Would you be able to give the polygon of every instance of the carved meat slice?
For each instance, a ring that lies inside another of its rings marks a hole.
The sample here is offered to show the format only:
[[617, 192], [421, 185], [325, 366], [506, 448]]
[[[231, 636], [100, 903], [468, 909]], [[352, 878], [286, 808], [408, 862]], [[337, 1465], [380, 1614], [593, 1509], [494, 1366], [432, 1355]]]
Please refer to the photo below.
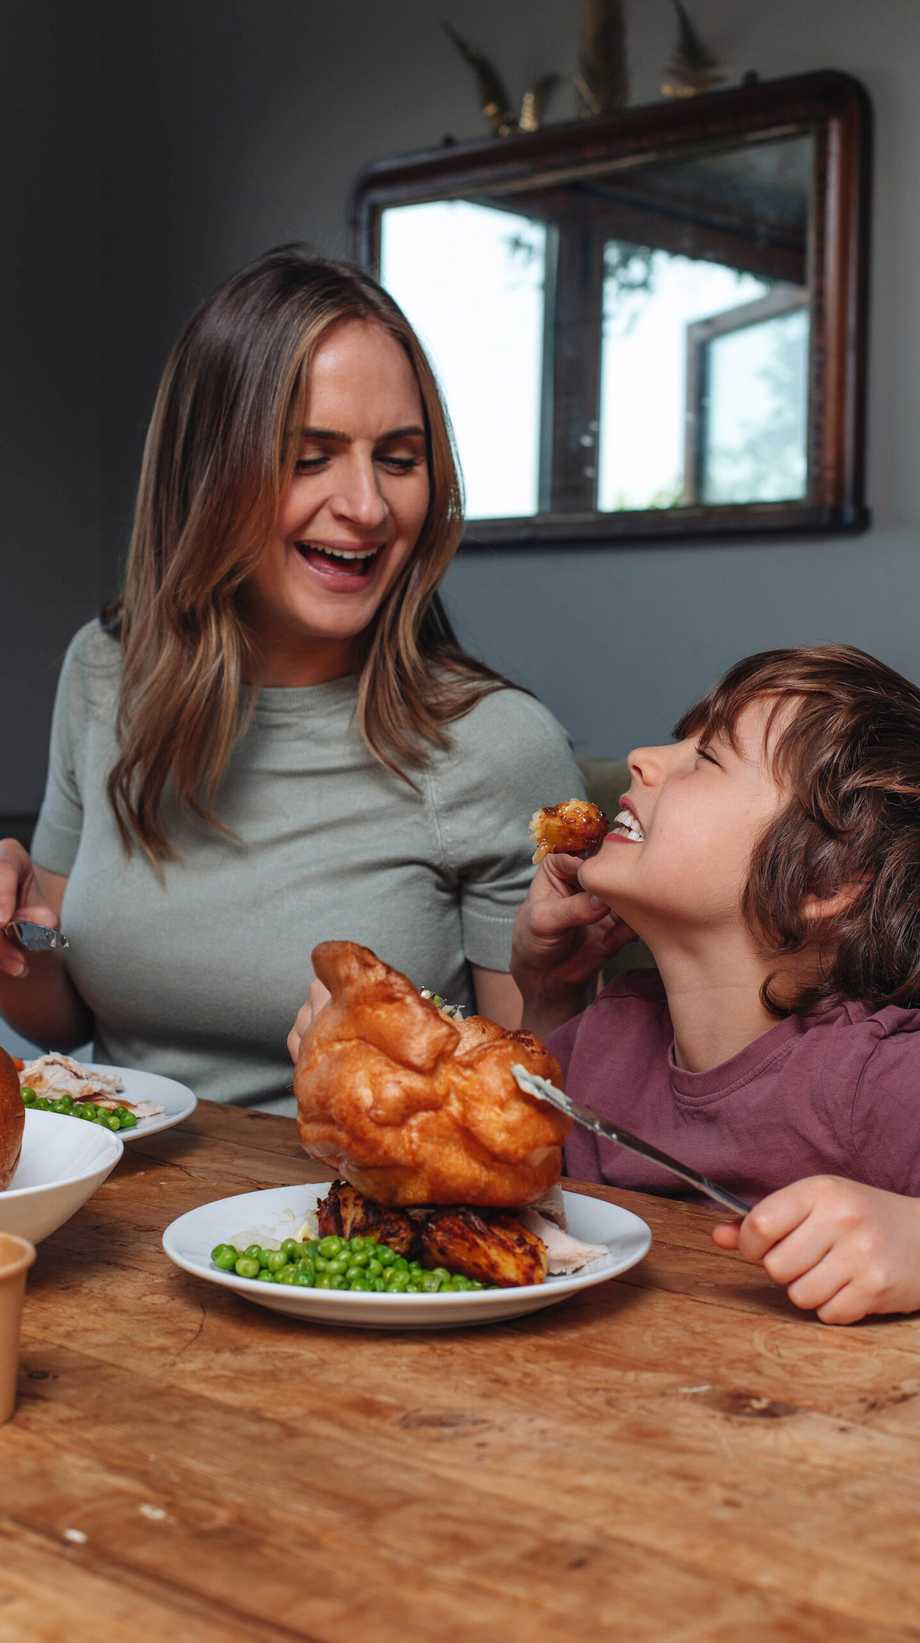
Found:
[[548, 1269], [551, 1274], [568, 1274], [579, 1270], [592, 1261], [609, 1254], [607, 1245], [591, 1245], [574, 1238], [570, 1233], [535, 1210], [521, 1211], [521, 1219], [529, 1231], [537, 1235], [546, 1248], [548, 1257]]

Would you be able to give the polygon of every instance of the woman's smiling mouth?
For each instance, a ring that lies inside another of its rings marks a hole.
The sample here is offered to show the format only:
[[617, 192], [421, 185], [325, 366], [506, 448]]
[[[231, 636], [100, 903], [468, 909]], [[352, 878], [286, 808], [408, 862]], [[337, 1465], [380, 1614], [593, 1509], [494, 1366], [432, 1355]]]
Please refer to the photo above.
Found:
[[310, 540], [298, 540], [294, 545], [298, 555], [305, 564], [331, 586], [337, 587], [343, 591], [350, 591], [361, 587], [367, 583], [383, 550], [383, 544], [362, 547], [318, 542]]

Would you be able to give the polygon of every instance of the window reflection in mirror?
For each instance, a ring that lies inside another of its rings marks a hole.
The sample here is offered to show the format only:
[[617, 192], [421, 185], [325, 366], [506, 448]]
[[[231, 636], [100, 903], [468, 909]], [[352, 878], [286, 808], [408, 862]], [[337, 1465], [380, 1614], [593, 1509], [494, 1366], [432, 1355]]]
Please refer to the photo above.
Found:
[[587, 173], [529, 178], [448, 199], [385, 207], [380, 214], [379, 275], [423, 338], [442, 386], [456, 434], [470, 521], [807, 500], [810, 348], [809, 237], [815, 141], [809, 133], [737, 145], [701, 144], [692, 154], [592, 167]]
[[390, 209], [383, 213], [380, 249], [380, 280], [406, 312], [427, 350], [445, 398], [460, 457], [469, 519], [536, 515], [540, 506], [540, 451], [547, 226], [517, 212], [456, 199]]

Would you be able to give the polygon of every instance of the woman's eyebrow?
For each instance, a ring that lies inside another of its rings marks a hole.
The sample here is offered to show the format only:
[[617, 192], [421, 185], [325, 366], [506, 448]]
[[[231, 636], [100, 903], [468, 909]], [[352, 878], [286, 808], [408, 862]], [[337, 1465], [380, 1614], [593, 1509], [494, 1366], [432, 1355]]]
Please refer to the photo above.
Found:
[[[305, 426], [302, 430], [302, 438], [350, 444], [353, 437], [339, 430]], [[406, 437], [425, 437], [425, 431], [421, 426], [413, 425], [408, 425], [390, 430], [379, 436], [380, 440], [391, 440]]]

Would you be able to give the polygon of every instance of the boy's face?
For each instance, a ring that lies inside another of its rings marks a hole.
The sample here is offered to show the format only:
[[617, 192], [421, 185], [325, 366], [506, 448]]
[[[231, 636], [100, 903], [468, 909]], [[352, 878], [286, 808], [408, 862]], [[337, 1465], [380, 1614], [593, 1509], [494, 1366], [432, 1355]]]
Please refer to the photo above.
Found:
[[[578, 876], [583, 887], [603, 900], [644, 936], [665, 926], [682, 926], [688, 935], [694, 928], [737, 928], [742, 924], [741, 897], [748, 878], [753, 847], [787, 801], [772, 773], [764, 737], [772, 700], [753, 701], [741, 714], [735, 728], [737, 751], [721, 736], [708, 743], [692, 738], [665, 746], [635, 749], [628, 758], [633, 779], [620, 807], [630, 812], [634, 826], [616, 825], [597, 854], [583, 863]], [[771, 746], [782, 727], [782, 721], [771, 729]]]

